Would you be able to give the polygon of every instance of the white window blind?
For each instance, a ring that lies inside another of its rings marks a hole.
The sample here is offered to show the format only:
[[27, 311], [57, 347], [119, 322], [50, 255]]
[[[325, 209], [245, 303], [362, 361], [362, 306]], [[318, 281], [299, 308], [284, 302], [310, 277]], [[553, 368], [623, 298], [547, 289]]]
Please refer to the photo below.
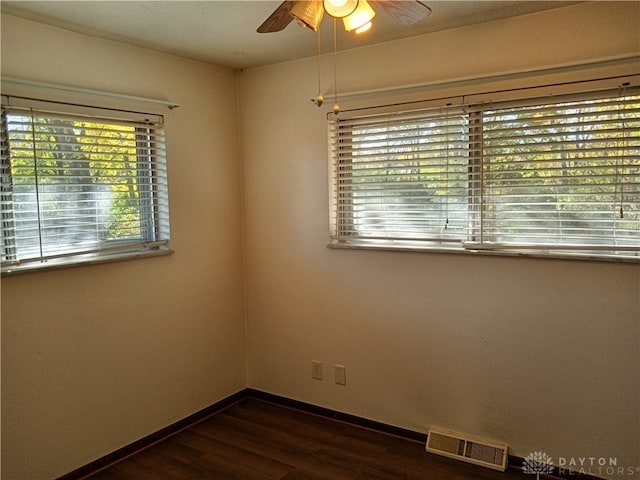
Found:
[[331, 241], [336, 245], [466, 250], [487, 250], [556, 255], [586, 255], [605, 258], [640, 259], [640, 95], [630, 88], [625, 91], [603, 92], [481, 105], [450, 106], [389, 114], [330, 119], [331, 185]]
[[72, 114], [64, 113], [65, 107], [57, 104], [56, 111], [37, 108], [2, 106], [1, 200], [2, 224], [2, 271], [7, 272], [35, 266], [54, 265], [127, 256], [138, 256], [168, 250], [170, 234], [164, 133], [161, 115], [123, 114], [124, 119], [116, 118], [118, 112], [104, 110], [104, 117], [96, 116], [96, 109], [87, 109], [88, 114], [82, 114], [82, 108], [74, 107]]
[[335, 203], [336, 217], [336, 234], [343, 238], [438, 240], [462, 241], [467, 232], [468, 188], [468, 117], [461, 108], [445, 108], [431, 111], [359, 118], [334, 123], [335, 151], [338, 155], [335, 172], [337, 184]]

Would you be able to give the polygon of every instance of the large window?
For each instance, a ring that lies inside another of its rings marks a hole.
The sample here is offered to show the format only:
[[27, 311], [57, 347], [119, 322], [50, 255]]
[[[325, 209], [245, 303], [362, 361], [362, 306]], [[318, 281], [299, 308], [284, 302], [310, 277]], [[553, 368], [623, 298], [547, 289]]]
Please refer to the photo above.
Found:
[[349, 115], [330, 120], [330, 147], [332, 159], [331, 210], [332, 244], [341, 246], [430, 249], [477, 252], [486, 251], [523, 254], [580, 256], [640, 261], [640, 94], [628, 88], [623, 92], [604, 92], [489, 104], [453, 105], [381, 115]]
[[[75, 107], [3, 98], [1, 118], [1, 158], [2, 272], [8, 272], [89, 261], [101, 261], [125, 257], [157, 254], [169, 251], [169, 228], [167, 184], [162, 116]], [[16, 103], [27, 106], [12, 106], [3, 104]]]

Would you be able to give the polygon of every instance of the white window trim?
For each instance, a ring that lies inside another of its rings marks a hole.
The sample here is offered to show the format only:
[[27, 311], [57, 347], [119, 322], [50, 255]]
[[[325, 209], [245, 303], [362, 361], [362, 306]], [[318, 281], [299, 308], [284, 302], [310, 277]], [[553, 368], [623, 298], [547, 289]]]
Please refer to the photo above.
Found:
[[[341, 237], [337, 230], [336, 202], [337, 194], [336, 166], [337, 158], [334, 131], [338, 117], [328, 113], [329, 133], [328, 131], [330, 160], [329, 167], [330, 233], [329, 248], [346, 249], [359, 249], [462, 254], [561, 259], [572, 259], [598, 261], [640, 263], [640, 257], [627, 255], [613, 256], [600, 255], [598, 246], [589, 246], [588, 250], [579, 248], [551, 248], [547, 246], [537, 246], [519, 247], [515, 245], [495, 245], [491, 246], [470, 242], [462, 242], [456, 245], [438, 241], [430, 242], [424, 240], [416, 241], [409, 239], [352, 239]], [[437, 98], [392, 105], [369, 106], [345, 111], [339, 115], [340, 119], [358, 118], [364, 115], [372, 115], [407, 110], [412, 106], [419, 108], [448, 105], [462, 104], [469, 105], [465, 101], [468, 96], [451, 98]], [[567, 90], [575, 91], [579, 97], [590, 82], [583, 81], [572, 84], [562, 84], [560, 90], [566, 95]], [[610, 79], [597, 79], [594, 83], [601, 88], [610, 87], [614, 84], [626, 83], [623, 76]], [[473, 96], [484, 101], [491, 97], [499, 99], [500, 95], [494, 94], [474, 93]], [[530, 89], [531, 92], [544, 91], [544, 97], [548, 95], [549, 85]], [[638, 247], [621, 247], [618, 251], [622, 252], [626, 250], [632, 251], [637, 255]], [[505, 95], [514, 104], [514, 91], [508, 90]], [[530, 102], [536, 95], [526, 96], [519, 93], [524, 102]], [[630, 75], [627, 80], [637, 80], [637, 75]], [[638, 88], [626, 86], [628, 90]], [[516, 89], [523, 92], [528, 89]]]
[[[9, 261], [2, 265], [2, 276], [52, 269], [56, 269], [142, 258], [170, 255], [174, 252], [170, 247], [168, 194], [167, 185], [166, 161], [164, 152], [157, 152], [154, 148], [154, 152], [148, 159], [155, 176], [161, 177], [157, 183], [153, 182], [153, 202], [161, 202], [154, 208], [153, 219], [163, 224], [154, 229], [160, 236], [155, 239], [135, 241], [127, 240], [123, 241], [117, 240], [110, 241], [98, 248], [90, 248], [74, 253], [49, 254], [38, 258]], [[59, 115], [109, 122], [126, 122], [146, 128], [157, 129], [160, 133], [163, 129], [164, 119], [163, 114], [140, 112], [135, 110], [101, 107], [95, 103], [81, 104], [66, 101], [62, 102], [49, 99], [37, 99], [20, 95], [10, 95], [2, 94], [2, 108], [14, 112], [34, 110], [44, 114]], [[164, 139], [160, 146], [164, 151]], [[149, 149], [143, 146], [138, 148]]]

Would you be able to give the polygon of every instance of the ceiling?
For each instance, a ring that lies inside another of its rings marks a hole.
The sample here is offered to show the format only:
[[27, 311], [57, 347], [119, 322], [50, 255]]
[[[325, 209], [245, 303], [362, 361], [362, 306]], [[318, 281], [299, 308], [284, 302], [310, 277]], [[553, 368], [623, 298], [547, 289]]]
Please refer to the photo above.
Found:
[[[302, 28], [293, 21], [285, 30], [276, 33], [258, 34], [255, 29], [279, 6], [280, 1], [258, 0], [213, 1], [209, 0], [137, 1], [23, 1], [1, 0], [1, 12], [88, 35], [173, 54], [230, 68], [239, 69], [315, 56], [317, 49], [317, 35], [311, 30]], [[404, 27], [384, 12], [377, 12], [373, 30], [359, 36], [339, 30], [337, 40], [339, 50], [382, 42], [565, 6], [578, 2], [568, 1], [479, 1], [422, 1], [432, 9], [432, 15], [414, 26]], [[330, 52], [333, 48], [333, 34], [331, 21], [325, 18], [320, 26], [321, 52]]]

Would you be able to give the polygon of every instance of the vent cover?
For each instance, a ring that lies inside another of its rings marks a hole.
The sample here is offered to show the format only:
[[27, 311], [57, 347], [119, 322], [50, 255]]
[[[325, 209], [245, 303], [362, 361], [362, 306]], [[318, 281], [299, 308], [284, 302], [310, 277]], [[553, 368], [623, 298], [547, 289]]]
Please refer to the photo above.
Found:
[[507, 444], [492, 441], [448, 430], [437, 428], [431, 428], [428, 434], [426, 446], [426, 451], [455, 459], [501, 471], [505, 471], [507, 466], [508, 448]]

